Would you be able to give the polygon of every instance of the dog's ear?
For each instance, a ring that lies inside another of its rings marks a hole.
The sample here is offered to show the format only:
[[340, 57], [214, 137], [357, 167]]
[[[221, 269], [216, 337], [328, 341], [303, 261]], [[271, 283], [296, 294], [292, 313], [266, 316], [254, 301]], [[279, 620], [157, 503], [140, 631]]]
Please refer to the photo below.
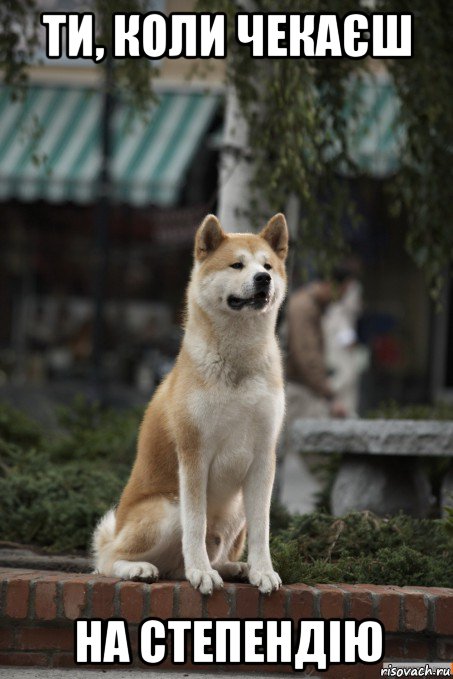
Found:
[[221, 226], [219, 221], [216, 216], [211, 214], [207, 215], [198, 229], [195, 239], [195, 248], [194, 255], [197, 260], [202, 261], [210, 254], [216, 250], [219, 246], [227, 237]]
[[259, 234], [263, 239], [267, 241], [276, 254], [283, 260], [285, 260], [288, 252], [288, 242], [289, 238], [288, 229], [285, 217], [282, 213], [278, 213], [272, 217], [264, 229]]

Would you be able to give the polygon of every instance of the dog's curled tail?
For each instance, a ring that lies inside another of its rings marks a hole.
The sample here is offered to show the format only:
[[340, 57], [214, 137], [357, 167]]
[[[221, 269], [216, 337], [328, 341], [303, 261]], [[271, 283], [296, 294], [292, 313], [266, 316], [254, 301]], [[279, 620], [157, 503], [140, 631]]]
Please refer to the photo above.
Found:
[[107, 575], [109, 569], [107, 564], [111, 561], [110, 556], [111, 550], [115, 536], [116, 524], [115, 510], [112, 508], [100, 519], [95, 529], [92, 540], [92, 556], [94, 564], [95, 572]]

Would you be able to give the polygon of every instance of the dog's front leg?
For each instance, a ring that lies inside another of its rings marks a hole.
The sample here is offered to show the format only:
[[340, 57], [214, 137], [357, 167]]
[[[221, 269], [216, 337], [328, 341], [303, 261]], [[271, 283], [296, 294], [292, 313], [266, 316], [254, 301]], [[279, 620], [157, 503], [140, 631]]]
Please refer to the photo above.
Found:
[[197, 464], [192, 460], [190, 464], [184, 462], [180, 467], [180, 483], [182, 538], [183, 552], [186, 577], [194, 588], [198, 589], [203, 594], [211, 594], [213, 590], [223, 587], [222, 578], [216, 570], [212, 569], [206, 549], [207, 509], [207, 476], [208, 470], [203, 468], [203, 464]]
[[250, 583], [257, 586], [261, 592], [268, 594], [282, 585], [280, 577], [273, 569], [269, 547], [269, 520], [271, 496], [275, 470], [275, 449], [267, 450], [261, 450], [257, 452], [247, 474], [244, 485], [244, 503], [246, 516], [248, 537], [248, 553], [249, 579]]

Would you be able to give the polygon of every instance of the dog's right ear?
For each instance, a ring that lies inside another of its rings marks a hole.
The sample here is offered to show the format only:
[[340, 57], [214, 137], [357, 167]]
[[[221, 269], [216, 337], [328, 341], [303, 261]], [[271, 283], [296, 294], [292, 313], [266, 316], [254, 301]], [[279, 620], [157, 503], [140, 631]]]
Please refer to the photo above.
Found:
[[219, 246], [227, 237], [221, 226], [219, 221], [215, 215], [210, 214], [205, 217], [196, 234], [194, 256], [199, 261], [203, 261], [210, 254], [216, 250]]
[[266, 226], [259, 235], [270, 245], [280, 259], [285, 260], [288, 253], [288, 241], [289, 237], [287, 224], [284, 214], [278, 213], [272, 217]]

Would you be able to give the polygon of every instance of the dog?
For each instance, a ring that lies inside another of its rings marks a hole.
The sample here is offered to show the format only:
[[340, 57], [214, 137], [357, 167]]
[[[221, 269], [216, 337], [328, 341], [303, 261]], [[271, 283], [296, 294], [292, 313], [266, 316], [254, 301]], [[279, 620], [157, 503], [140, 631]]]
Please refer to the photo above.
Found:
[[[173, 369], [157, 389], [145, 413], [140, 429], [135, 463], [117, 508], [108, 512], [97, 525], [93, 538], [95, 569], [101, 574], [125, 579], [155, 581], [158, 577], [186, 579], [204, 595], [223, 586], [223, 579], [247, 579], [265, 594], [281, 587], [281, 579], [273, 569], [269, 547], [269, 514], [275, 467], [275, 450], [284, 415], [284, 391], [281, 358], [276, 336], [277, 314], [286, 293], [285, 261], [288, 249], [288, 232], [285, 216], [277, 213], [259, 234], [225, 233], [215, 215], [207, 215], [196, 233], [193, 270], [187, 292], [185, 330], [181, 348]], [[248, 563], [240, 561], [248, 532]]]

